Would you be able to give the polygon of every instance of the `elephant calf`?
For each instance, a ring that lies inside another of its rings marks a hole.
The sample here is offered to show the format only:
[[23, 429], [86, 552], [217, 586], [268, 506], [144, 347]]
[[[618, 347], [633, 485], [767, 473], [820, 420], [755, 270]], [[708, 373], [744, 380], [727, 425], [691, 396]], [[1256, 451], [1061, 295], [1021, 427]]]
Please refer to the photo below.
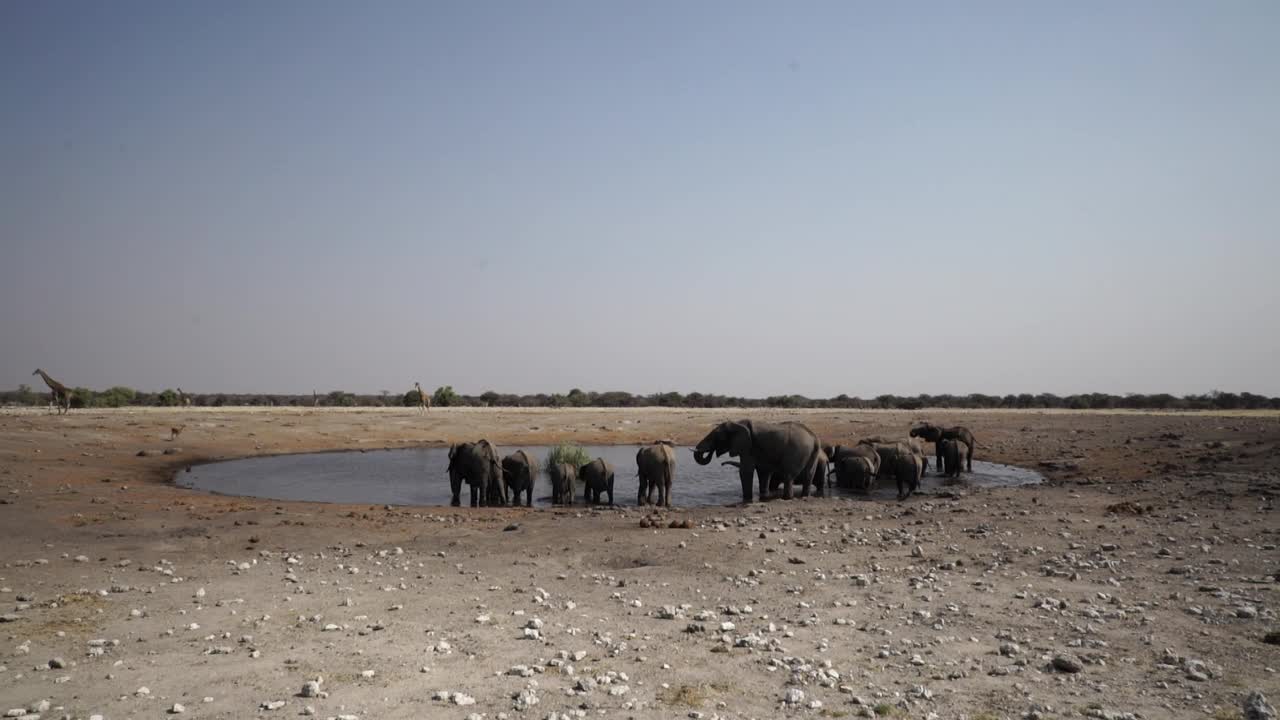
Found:
[[880, 475], [889, 472], [894, 475], [898, 489], [898, 500], [904, 500], [918, 489], [925, 462], [923, 456], [917, 452], [916, 448], [906, 442], [882, 442], [874, 443], [863, 440], [860, 445], [873, 449], [880, 459]]
[[548, 468], [552, 484], [552, 504], [573, 505], [573, 495], [577, 471], [576, 467], [568, 463], [560, 463]]
[[943, 458], [943, 474], [950, 478], [958, 478], [963, 468], [962, 458], [967, 454], [967, 447], [962, 441], [950, 439], [943, 439], [940, 444]]
[[881, 464], [880, 456], [871, 445], [860, 444], [853, 447], [841, 446], [828, 446], [825, 451], [831, 458], [831, 470], [836, 476], [837, 484], [841, 487], [863, 493], [869, 493], [879, 472]]
[[965, 444], [964, 453], [968, 472], [972, 472], [972, 457], [975, 444], [973, 433], [963, 426], [944, 428], [926, 422], [913, 427], [910, 431], [910, 437], [935, 443], [936, 467], [939, 472], [944, 471], [942, 440], [957, 440]]
[[520, 505], [520, 493], [524, 493], [526, 497], [526, 507], [532, 507], [532, 496], [537, 465], [535, 461], [523, 450], [518, 450], [502, 459], [502, 473], [504, 489], [504, 496], [510, 494], [510, 502], [514, 505]]
[[615, 475], [613, 466], [602, 458], [597, 458], [592, 462], [582, 466], [578, 470], [578, 477], [585, 483], [584, 500], [585, 504], [599, 504], [601, 495], [607, 493], [609, 506], [614, 504], [614, 487]]

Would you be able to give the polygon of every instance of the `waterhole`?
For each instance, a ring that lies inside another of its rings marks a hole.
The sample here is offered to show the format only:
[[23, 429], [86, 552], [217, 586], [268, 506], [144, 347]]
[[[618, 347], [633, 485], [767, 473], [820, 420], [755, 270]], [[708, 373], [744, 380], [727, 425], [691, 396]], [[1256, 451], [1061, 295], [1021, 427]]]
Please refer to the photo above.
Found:
[[[341, 503], [431, 506], [449, 504], [451, 497], [447, 471], [447, 448], [390, 449], [389, 450], [310, 453], [249, 458], [202, 464], [177, 474], [174, 482], [182, 487], [219, 494], [269, 499]], [[722, 466], [718, 459], [706, 466], [696, 465], [689, 447], [676, 448], [677, 461], [671, 500], [677, 507], [727, 505], [742, 501], [737, 468]], [[615, 466], [615, 504], [636, 504], [638, 484], [635, 457], [638, 445], [585, 446], [591, 457], [603, 457]], [[974, 460], [972, 473], [964, 473], [962, 485], [1005, 487], [1043, 482], [1042, 475], [1028, 469]], [[534, 506], [550, 506], [550, 481], [541, 473], [535, 483]], [[887, 479], [872, 494], [870, 499], [892, 499], [897, 492], [893, 480]], [[929, 472], [920, 486], [927, 492], [944, 485], [944, 479]], [[549, 446], [523, 447], [541, 462], [548, 455]], [[837, 488], [828, 489], [832, 494], [866, 498]], [[583, 502], [583, 489], [579, 483], [574, 502]], [[500, 456], [515, 451], [516, 447], [499, 447]], [[464, 484], [462, 502], [469, 503], [469, 491]]]

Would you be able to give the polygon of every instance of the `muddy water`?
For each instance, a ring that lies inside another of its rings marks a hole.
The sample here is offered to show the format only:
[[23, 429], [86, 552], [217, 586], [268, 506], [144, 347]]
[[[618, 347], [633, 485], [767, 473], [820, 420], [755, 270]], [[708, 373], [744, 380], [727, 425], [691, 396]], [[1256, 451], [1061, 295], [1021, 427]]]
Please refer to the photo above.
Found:
[[[362, 504], [419, 505], [448, 505], [451, 499], [447, 471], [447, 448], [404, 449], [298, 454], [233, 460], [196, 466], [175, 476], [178, 486], [220, 494], [272, 499]], [[697, 466], [688, 448], [677, 448], [677, 464], [671, 499], [676, 506], [729, 505], [742, 500], [737, 470], [714, 461], [708, 466]], [[615, 503], [635, 504], [638, 486], [634, 461], [637, 446], [586, 446], [591, 457], [603, 457], [615, 466]], [[1031, 470], [975, 460], [973, 473], [963, 475], [963, 483], [978, 486], [1016, 486], [1041, 482], [1045, 478]], [[534, 506], [549, 506], [550, 482], [541, 474], [535, 484]], [[872, 494], [871, 499], [892, 499], [897, 491], [892, 480], [887, 480]], [[940, 487], [944, 479], [928, 473], [921, 486], [925, 493]], [[541, 461], [550, 449], [536, 446], [523, 448]], [[837, 489], [830, 490], [836, 494], [863, 497]], [[466, 485], [462, 493], [464, 504], [470, 502]], [[582, 489], [579, 485], [575, 502], [582, 503]], [[502, 456], [517, 448], [499, 448]]]

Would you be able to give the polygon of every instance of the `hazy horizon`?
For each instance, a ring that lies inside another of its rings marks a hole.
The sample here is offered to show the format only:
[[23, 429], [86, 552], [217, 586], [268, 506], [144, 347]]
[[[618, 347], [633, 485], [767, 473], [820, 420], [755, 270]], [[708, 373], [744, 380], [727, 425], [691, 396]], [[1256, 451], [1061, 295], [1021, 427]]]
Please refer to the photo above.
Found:
[[225, 393], [402, 392], [416, 381], [468, 394], [603, 391], [874, 397], [881, 394], [1249, 392], [1280, 396], [1280, 336], [1264, 327], [1280, 310], [1280, 142], [1280, 5], [1273, 2], [1072, 4], [968, 3], [581, 2], [538, 3], [0, 3], [0, 387], [43, 386], [35, 367], [70, 385]]

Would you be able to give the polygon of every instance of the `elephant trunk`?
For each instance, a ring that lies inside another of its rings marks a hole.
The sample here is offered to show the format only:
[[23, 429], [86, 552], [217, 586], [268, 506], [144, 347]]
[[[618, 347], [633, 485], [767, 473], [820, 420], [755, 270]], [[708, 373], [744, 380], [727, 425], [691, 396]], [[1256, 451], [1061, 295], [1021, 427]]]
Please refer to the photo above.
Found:
[[694, 458], [698, 465], [708, 465], [712, 458], [712, 453], [708, 450], [704, 450], [694, 449]]

